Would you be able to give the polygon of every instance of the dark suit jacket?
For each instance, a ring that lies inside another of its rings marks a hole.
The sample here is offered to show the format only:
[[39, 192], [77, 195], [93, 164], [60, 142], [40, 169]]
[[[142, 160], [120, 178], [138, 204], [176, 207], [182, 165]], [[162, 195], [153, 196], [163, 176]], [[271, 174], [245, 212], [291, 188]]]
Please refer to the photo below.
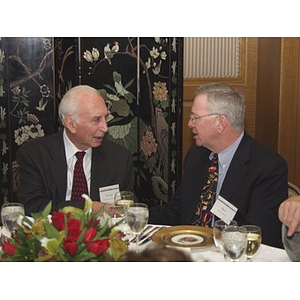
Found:
[[[281, 223], [278, 218], [278, 208], [281, 202], [288, 197], [287, 165], [284, 159], [276, 153], [262, 145], [245, 133], [243, 138], [232, 160], [223, 183], [220, 193], [221, 196], [238, 208], [235, 218], [239, 225], [246, 224], [255, 224], [261, 227], [263, 243], [282, 248], [281, 235]], [[186, 156], [184, 167], [184, 174], [181, 184], [169, 203], [160, 207], [155, 207], [150, 210], [150, 223], [174, 225], [184, 225], [191, 224], [193, 216], [205, 178], [206, 172], [209, 162], [209, 156], [210, 152], [207, 148], [193, 146]]]
[[[63, 131], [34, 140], [22, 146], [17, 153], [17, 161], [20, 167], [20, 183], [18, 191], [18, 200], [24, 204], [27, 215], [43, 210], [46, 205], [52, 200], [52, 211], [70, 205], [83, 208], [84, 202], [78, 201], [65, 201], [66, 190], [67, 186], [67, 167], [63, 137]], [[110, 141], [105, 140], [100, 147], [94, 148], [92, 150], [91, 179], [90, 196], [92, 200], [100, 200], [99, 188], [109, 185], [115, 184], [119, 184], [121, 190], [133, 190], [134, 182], [134, 174], [132, 162], [132, 157], [129, 151], [121, 146]]]

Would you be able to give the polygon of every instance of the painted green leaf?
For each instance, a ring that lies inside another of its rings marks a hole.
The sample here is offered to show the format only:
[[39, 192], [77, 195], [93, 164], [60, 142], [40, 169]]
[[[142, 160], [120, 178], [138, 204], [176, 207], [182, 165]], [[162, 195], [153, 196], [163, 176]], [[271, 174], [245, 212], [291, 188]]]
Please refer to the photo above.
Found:
[[112, 112], [116, 112], [119, 116], [127, 117], [129, 115], [130, 109], [130, 108], [126, 100], [122, 99], [120, 99], [120, 100], [116, 102], [112, 102]]

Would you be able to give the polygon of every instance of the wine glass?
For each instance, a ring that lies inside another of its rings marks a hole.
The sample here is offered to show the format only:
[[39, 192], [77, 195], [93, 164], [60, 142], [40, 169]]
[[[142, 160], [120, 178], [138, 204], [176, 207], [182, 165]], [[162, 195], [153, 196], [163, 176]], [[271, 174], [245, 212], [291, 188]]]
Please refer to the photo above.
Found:
[[245, 253], [247, 260], [247, 262], [250, 262], [255, 253], [257, 252], [261, 244], [262, 237], [261, 233], [261, 229], [259, 226], [253, 225], [244, 225], [240, 227], [243, 228], [247, 231], [247, 244], [246, 248]]
[[143, 230], [146, 226], [148, 222], [149, 214], [148, 206], [146, 204], [142, 203], [135, 203], [128, 207], [127, 207], [125, 211], [126, 221], [129, 227], [135, 235], [136, 241], [136, 252], [139, 252], [139, 235]]
[[7, 230], [12, 234], [13, 234], [18, 227], [17, 221], [20, 215], [25, 215], [25, 211], [24, 207], [22, 203], [17, 203], [11, 202], [13, 203], [5, 203], [2, 205], [1, 212], [1, 217], [2, 223]]
[[236, 225], [230, 225], [225, 228], [222, 232], [222, 237], [223, 247], [226, 254], [230, 259], [231, 261], [235, 262], [239, 260], [245, 252], [246, 247], [247, 243], [247, 230]]
[[117, 210], [120, 216], [124, 218], [126, 208], [134, 204], [134, 196], [133, 192], [129, 191], [120, 191], [116, 193], [115, 194], [114, 199], [114, 203]]
[[228, 226], [233, 225], [237, 225], [237, 222], [234, 220], [228, 221], [224, 221], [219, 219], [214, 222], [213, 231], [213, 237], [215, 245], [223, 254], [224, 255], [224, 259], [226, 259], [226, 253], [224, 250], [222, 238], [222, 231]]

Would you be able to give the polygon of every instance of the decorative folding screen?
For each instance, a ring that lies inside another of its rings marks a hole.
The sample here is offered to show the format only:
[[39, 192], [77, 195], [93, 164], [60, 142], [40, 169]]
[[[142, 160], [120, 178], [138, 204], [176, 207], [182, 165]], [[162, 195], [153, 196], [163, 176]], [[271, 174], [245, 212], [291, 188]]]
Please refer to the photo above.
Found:
[[[39, 135], [50, 134], [58, 130], [57, 105], [66, 91], [71, 87], [80, 84], [88, 84], [98, 89], [105, 99], [111, 114], [107, 137], [129, 149], [133, 155], [136, 177], [136, 192], [140, 201], [155, 205], [168, 201], [179, 183], [181, 171], [182, 93], [182, 54], [183, 38], [115, 38], [57, 38], [53, 39], [37, 38], [5, 38], [0, 41], [0, 62], [4, 67], [0, 79], [2, 83], [2, 97], [0, 93], [1, 141], [3, 143], [1, 159], [3, 179], [1, 188], [2, 198], [10, 200], [15, 196], [17, 167], [15, 163], [15, 155], [20, 144], [14, 138], [19, 131], [18, 141], [27, 142], [22, 136], [22, 126], [33, 126], [38, 134], [28, 137], [33, 138]], [[15, 100], [12, 88], [12, 82], [19, 82], [19, 99]], [[15, 117], [16, 108], [11, 104], [16, 101], [19, 117]]]

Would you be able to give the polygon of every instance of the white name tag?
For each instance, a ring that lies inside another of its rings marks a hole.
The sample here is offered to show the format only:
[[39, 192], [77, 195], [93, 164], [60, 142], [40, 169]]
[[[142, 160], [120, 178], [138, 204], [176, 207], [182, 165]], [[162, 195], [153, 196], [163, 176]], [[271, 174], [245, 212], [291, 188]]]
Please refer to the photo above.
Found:
[[106, 186], [106, 187], [99, 188], [100, 201], [106, 203], [113, 203], [114, 201], [114, 197], [116, 192], [119, 192], [119, 184], [115, 184], [117, 185]]
[[226, 200], [221, 196], [219, 196], [216, 201], [214, 205], [211, 210], [211, 212], [219, 218], [223, 220], [225, 223], [229, 224], [230, 222], [234, 217], [238, 209], [236, 207]]

